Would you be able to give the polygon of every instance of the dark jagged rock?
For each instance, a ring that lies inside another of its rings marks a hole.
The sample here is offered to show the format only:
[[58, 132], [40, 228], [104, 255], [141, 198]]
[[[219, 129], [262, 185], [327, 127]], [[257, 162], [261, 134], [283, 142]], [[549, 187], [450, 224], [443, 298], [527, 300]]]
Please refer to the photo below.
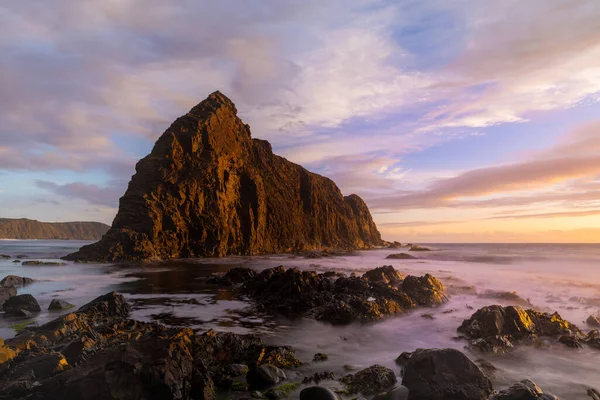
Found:
[[48, 308], [48, 310], [66, 310], [74, 307], [74, 305], [65, 301], [57, 299], [53, 299], [50, 304]]
[[425, 274], [423, 277], [408, 276], [403, 280], [402, 288], [406, 294], [418, 304], [424, 306], [444, 304], [448, 300], [446, 295], [445, 295], [443, 286], [439, 280], [429, 274]]
[[[255, 276], [247, 276], [240, 290], [255, 299], [261, 309], [290, 316], [306, 316], [321, 320], [343, 324], [357, 320], [366, 321], [373, 321], [414, 308], [418, 305], [425, 306], [437, 306], [447, 301], [442, 284], [429, 274], [422, 277], [406, 277], [402, 282], [397, 279], [404, 277], [392, 267], [384, 267], [369, 271], [362, 277], [340, 277], [334, 280], [312, 271], [302, 271], [295, 268], [287, 269], [281, 266], [264, 270]], [[221, 278], [226, 282], [230, 280], [228, 272]], [[394, 287], [385, 283], [394, 281]]]
[[356, 194], [344, 197], [333, 181], [313, 173], [274, 154], [268, 142], [251, 138], [250, 128], [239, 119], [234, 104], [221, 93], [215, 92], [185, 115], [177, 119], [159, 138], [150, 154], [138, 162], [126, 193], [120, 200], [119, 210], [111, 228], [98, 243], [83, 247], [65, 258], [71, 260], [110, 261], [178, 258], [205, 256], [246, 255], [321, 249], [362, 249], [384, 244], [365, 204]]
[[2, 286], [4, 287], [0, 287], [0, 311], [3, 310], [3, 304], [10, 298], [17, 295], [17, 291], [15, 287], [13, 286]]
[[347, 385], [347, 389], [349, 393], [361, 393], [365, 395], [373, 395], [389, 388], [397, 383], [397, 379], [393, 370], [379, 365], [374, 365], [362, 370], [353, 375], [347, 375], [340, 380]]
[[461, 400], [485, 400], [492, 392], [492, 383], [471, 360], [458, 350], [452, 349], [417, 349], [410, 357], [406, 365], [402, 383], [409, 391], [409, 400], [442, 400], [446, 399]]
[[279, 368], [271, 364], [266, 364], [250, 369], [246, 376], [246, 380], [251, 390], [261, 390], [272, 386], [285, 380], [287, 375]]
[[39, 304], [33, 296], [29, 294], [19, 295], [13, 296], [6, 300], [3, 305], [3, 308], [6, 313], [10, 315], [21, 316], [30, 316], [26, 313], [39, 312], [41, 311]]
[[64, 266], [68, 264], [61, 262], [53, 262], [35, 261], [25, 261], [20, 265], [25, 266]]
[[543, 392], [533, 381], [527, 379], [514, 384], [507, 389], [501, 391], [489, 398], [489, 400], [559, 400], [559, 398], [551, 394]]
[[322, 372], [317, 372], [310, 376], [304, 377], [302, 381], [302, 384], [308, 384], [313, 383], [318, 384], [322, 381], [333, 380], [335, 380], [335, 374], [331, 372], [324, 371]]
[[219, 376], [225, 371], [230, 375], [239, 376], [245, 372], [243, 363], [257, 369], [267, 364], [282, 367], [293, 367], [300, 364], [290, 347], [266, 346], [256, 335], [239, 335], [209, 331], [199, 336], [189, 329], [175, 329], [128, 319], [129, 307], [123, 296], [114, 293], [108, 293], [92, 301], [73, 313], [67, 314], [39, 327], [28, 327], [14, 338], [0, 344], [0, 400], [61, 399], [111, 400], [122, 399], [214, 399]]
[[323, 353], [316, 353], [313, 357], [313, 362], [320, 362], [327, 361], [328, 359], [328, 355]]
[[362, 276], [372, 282], [382, 282], [387, 284], [401, 282], [405, 277], [405, 275], [396, 270], [391, 266], [382, 266], [369, 271]]
[[[11, 239], [53, 239], [76, 240], [98, 240], [108, 231], [109, 226], [105, 224], [96, 222], [54, 222], [50, 223], [27, 219], [26, 218], [16, 219], [0, 218], [0, 238]], [[28, 256], [18, 255], [15, 258], [25, 258]]]
[[0, 286], [10, 286], [21, 287], [33, 283], [34, 281], [33, 279], [25, 277], [21, 277], [13, 275], [8, 275], [0, 281]]
[[398, 253], [394, 254], [391, 254], [386, 257], [386, 259], [417, 259], [417, 257], [411, 255], [406, 253]]
[[514, 343], [535, 341], [540, 337], [557, 337], [561, 335], [581, 332], [576, 326], [561, 318], [558, 313], [551, 314], [538, 312], [533, 310], [525, 310], [516, 306], [503, 307], [498, 305], [494, 305], [477, 310], [471, 317], [463, 322], [458, 331], [470, 339], [472, 346], [483, 351], [500, 352], [506, 351], [512, 347]]

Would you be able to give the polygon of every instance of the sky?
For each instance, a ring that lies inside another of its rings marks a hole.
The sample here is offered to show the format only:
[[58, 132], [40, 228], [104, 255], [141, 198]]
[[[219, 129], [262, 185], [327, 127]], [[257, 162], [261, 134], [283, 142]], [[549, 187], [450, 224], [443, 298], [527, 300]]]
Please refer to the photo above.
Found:
[[255, 137], [270, 140], [276, 153], [334, 180], [345, 194], [358, 193], [367, 203], [384, 239], [406, 242], [600, 242], [600, 2], [596, 0], [302, 0], [175, 0], [53, 0], [51, 11], [43, 0], [2, 0], [0, 10], [0, 216], [55, 221], [89, 220], [111, 223], [138, 159], [146, 155], [169, 124], [217, 89], [230, 97]]

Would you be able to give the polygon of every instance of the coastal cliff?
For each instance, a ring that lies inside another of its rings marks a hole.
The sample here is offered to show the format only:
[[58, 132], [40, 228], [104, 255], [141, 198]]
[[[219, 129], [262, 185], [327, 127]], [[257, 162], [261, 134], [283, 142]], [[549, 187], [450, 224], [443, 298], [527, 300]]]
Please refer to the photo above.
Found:
[[344, 196], [332, 180], [310, 172], [302, 167], [274, 154], [268, 141], [251, 138], [250, 127], [242, 122], [233, 103], [220, 92], [215, 92], [185, 115], [177, 119], [159, 138], [150, 154], [137, 163], [136, 172], [119, 204], [119, 210], [109, 231], [100, 241], [65, 257], [70, 260], [114, 261], [259, 254], [322, 249], [363, 249], [384, 244], [366, 205], [357, 195]]
[[111, 228], [105, 224], [97, 222], [59, 222], [51, 223], [28, 219], [23, 218], [19, 219], [0, 218], [0, 239], [19, 239], [23, 240], [32, 239], [53, 239], [76, 240], [98, 240]]

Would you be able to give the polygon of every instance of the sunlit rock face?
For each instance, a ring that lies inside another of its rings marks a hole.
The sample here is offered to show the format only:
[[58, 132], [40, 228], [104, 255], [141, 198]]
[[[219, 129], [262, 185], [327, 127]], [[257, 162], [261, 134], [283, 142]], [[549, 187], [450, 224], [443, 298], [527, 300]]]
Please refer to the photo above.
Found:
[[250, 127], [242, 122], [233, 103], [221, 93], [215, 92], [185, 115], [177, 119], [159, 138], [150, 154], [138, 162], [135, 173], [124, 196], [120, 200], [119, 211], [108, 233], [97, 243], [85, 247], [65, 258], [73, 260], [110, 261], [179, 258], [205, 256], [246, 255], [318, 249], [362, 249], [384, 244], [366, 205], [357, 195], [344, 196], [332, 180], [307, 171], [302, 167], [274, 154], [268, 141], [251, 138]]

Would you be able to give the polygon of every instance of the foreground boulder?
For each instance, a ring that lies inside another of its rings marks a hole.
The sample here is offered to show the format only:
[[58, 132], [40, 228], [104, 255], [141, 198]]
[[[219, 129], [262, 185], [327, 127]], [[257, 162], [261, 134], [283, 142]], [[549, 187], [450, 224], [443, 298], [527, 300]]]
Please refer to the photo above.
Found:
[[581, 332], [576, 326], [561, 318], [558, 313], [551, 314], [538, 312], [533, 310], [525, 310], [516, 306], [504, 307], [497, 305], [480, 308], [468, 319], [464, 321], [458, 329], [470, 342], [471, 346], [482, 351], [500, 353], [509, 350], [516, 343], [531, 342], [536, 341], [541, 337], [552, 337], [557, 338], [562, 335], [568, 335]]
[[130, 307], [122, 296], [115, 293], [108, 293], [85, 305], [75, 312], [67, 314], [39, 327], [27, 327], [14, 338], [0, 344], [0, 399], [22, 400], [27, 399], [84, 399], [88, 400], [155, 399], [213, 399], [219, 390], [227, 391], [232, 383], [230, 377], [246, 373], [246, 365], [255, 370], [267, 364], [277, 368], [291, 368], [301, 364], [290, 347], [266, 346], [258, 336], [208, 332], [198, 335], [189, 329], [177, 329], [127, 319]]
[[390, 266], [381, 267], [367, 272], [361, 277], [339, 277], [332, 279], [331, 274], [319, 274], [313, 271], [302, 271], [295, 268], [287, 269], [281, 266], [264, 270], [257, 275], [243, 271], [239, 268], [234, 269], [217, 280], [227, 283], [234, 281], [239, 282], [239, 277], [245, 277], [241, 281], [240, 290], [254, 299], [262, 310], [279, 313], [289, 316], [305, 316], [334, 323], [345, 324], [356, 320], [365, 321], [374, 321], [421, 306], [438, 306], [447, 301], [442, 284], [435, 278], [428, 274], [422, 277], [404, 276]]
[[365, 395], [373, 395], [391, 387], [396, 384], [397, 380], [396, 376], [393, 370], [379, 365], [374, 365], [362, 370], [353, 375], [347, 375], [341, 379], [347, 386], [348, 393], [361, 393]]
[[33, 283], [34, 281], [33, 279], [25, 277], [21, 277], [13, 275], [8, 275], [0, 281], [0, 286], [10, 286], [21, 287]]
[[460, 400], [485, 400], [492, 392], [492, 383], [471, 360], [458, 350], [452, 349], [419, 349], [410, 355], [405, 367], [402, 383], [409, 391], [408, 400], [443, 400], [447, 399]]
[[30, 313], [37, 312], [41, 311], [39, 304], [33, 296], [29, 294], [24, 294], [22, 295], [13, 296], [6, 300], [3, 305], [3, 308], [6, 313], [10, 315], [21, 316], [30, 316]]
[[560, 400], [559, 398], [551, 394], [543, 392], [533, 381], [527, 379], [514, 384], [506, 390], [503, 390], [490, 397], [490, 400]]
[[220, 92], [215, 92], [173, 123], [157, 141], [151, 153], [137, 163], [136, 170], [123, 197], [111, 228], [99, 242], [86, 246], [65, 258], [71, 260], [110, 261], [277, 253], [319, 249], [363, 249], [384, 244], [365, 202], [356, 195], [344, 196], [333, 181], [313, 173], [274, 154], [269, 142], [251, 138], [250, 127], [239, 120], [234, 104]]

